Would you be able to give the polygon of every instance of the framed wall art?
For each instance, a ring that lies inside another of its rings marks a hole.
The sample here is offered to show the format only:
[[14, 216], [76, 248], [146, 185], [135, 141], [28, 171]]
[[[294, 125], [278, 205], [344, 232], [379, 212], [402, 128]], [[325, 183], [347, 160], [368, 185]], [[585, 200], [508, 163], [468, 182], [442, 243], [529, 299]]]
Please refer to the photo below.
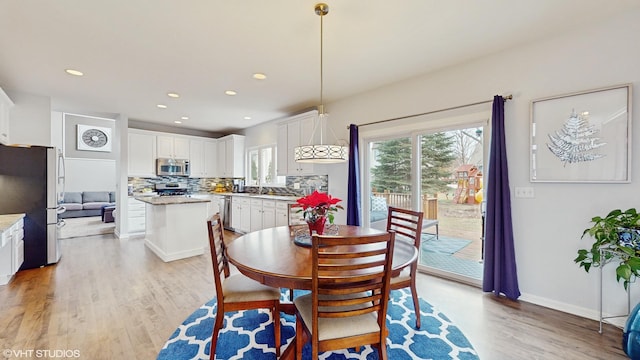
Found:
[[538, 99], [531, 102], [530, 112], [531, 126], [530, 181], [535, 182], [611, 183], [629, 183], [631, 171], [631, 84], [621, 85]]
[[110, 152], [112, 147], [111, 129], [109, 128], [79, 124], [77, 126], [77, 150], [95, 151], [106, 152]]

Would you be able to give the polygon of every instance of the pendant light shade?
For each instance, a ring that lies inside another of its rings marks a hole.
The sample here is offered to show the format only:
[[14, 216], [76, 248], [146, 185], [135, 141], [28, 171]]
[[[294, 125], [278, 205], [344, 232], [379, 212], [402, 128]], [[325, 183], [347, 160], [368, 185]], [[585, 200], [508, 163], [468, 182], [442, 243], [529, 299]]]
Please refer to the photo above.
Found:
[[[302, 145], [294, 148], [294, 158], [296, 162], [309, 163], [322, 163], [326, 164], [344, 162], [348, 159], [348, 146], [325, 144], [323, 142], [323, 133], [326, 126], [328, 115], [324, 112], [323, 97], [323, 16], [327, 14], [329, 10], [328, 5], [323, 3], [317, 3], [314, 9], [316, 14], [320, 16], [320, 102], [318, 119], [311, 135], [311, 142], [307, 145]], [[320, 144], [311, 144], [314, 138], [317, 127], [320, 127]], [[336, 137], [330, 127], [327, 127], [334, 137]]]
[[[348, 147], [340, 145], [323, 144], [321, 140], [321, 144], [316, 144], [302, 145], [294, 148], [294, 156], [296, 162], [307, 163], [322, 163], [327, 164], [345, 162], [348, 158]], [[326, 114], [320, 114], [318, 122], [322, 122], [326, 121]]]

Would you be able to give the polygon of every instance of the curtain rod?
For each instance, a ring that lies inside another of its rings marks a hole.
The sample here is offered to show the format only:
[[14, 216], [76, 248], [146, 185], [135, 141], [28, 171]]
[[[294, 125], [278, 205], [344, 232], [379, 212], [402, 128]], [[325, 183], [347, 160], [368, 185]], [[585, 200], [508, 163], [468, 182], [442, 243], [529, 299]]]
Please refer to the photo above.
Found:
[[[428, 115], [441, 112], [463, 108], [477, 105], [489, 103], [493, 102], [493, 99], [490, 100], [482, 101], [468, 104], [451, 107], [417, 114], [410, 115], [394, 118], [376, 121], [368, 123], [357, 125], [358, 127], [372, 125], [392, 121], [405, 119], [413, 117]], [[510, 94], [503, 97], [504, 101], [510, 100], [514, 97]], [[349, 126], [346, 127], [349, 129]]]

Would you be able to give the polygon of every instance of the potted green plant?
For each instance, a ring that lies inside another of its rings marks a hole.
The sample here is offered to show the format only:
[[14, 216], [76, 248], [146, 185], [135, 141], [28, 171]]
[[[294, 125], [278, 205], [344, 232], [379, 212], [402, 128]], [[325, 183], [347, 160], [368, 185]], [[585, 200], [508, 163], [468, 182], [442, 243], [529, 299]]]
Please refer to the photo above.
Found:
[[595, 240], [590, 249], [578, 249], [578, 256], [573, 260], [588, 272], [593, 267], [601, 266], [614, 258], [620, 261], [616, 271], [617, 281], [624, 280], [623, 284], [626, 289], [633, 278], [640, 276], [640, 215], [634, 207], [625, 211], [618, 209], [612, 211], [604, 217], [596, 216], [591, 219], [593, 226], [584, 230], [582, 239], [588, 234]]

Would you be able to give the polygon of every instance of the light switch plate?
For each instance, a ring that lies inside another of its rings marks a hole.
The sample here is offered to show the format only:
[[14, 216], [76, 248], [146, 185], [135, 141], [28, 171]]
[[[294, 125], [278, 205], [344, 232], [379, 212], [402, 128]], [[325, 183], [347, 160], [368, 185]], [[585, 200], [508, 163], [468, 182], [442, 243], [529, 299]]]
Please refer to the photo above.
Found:
[[535, 196], [534, 188], [530, 187], [516, 187], [515, 190], [515, 197], [518, 198], [534, 198]]

